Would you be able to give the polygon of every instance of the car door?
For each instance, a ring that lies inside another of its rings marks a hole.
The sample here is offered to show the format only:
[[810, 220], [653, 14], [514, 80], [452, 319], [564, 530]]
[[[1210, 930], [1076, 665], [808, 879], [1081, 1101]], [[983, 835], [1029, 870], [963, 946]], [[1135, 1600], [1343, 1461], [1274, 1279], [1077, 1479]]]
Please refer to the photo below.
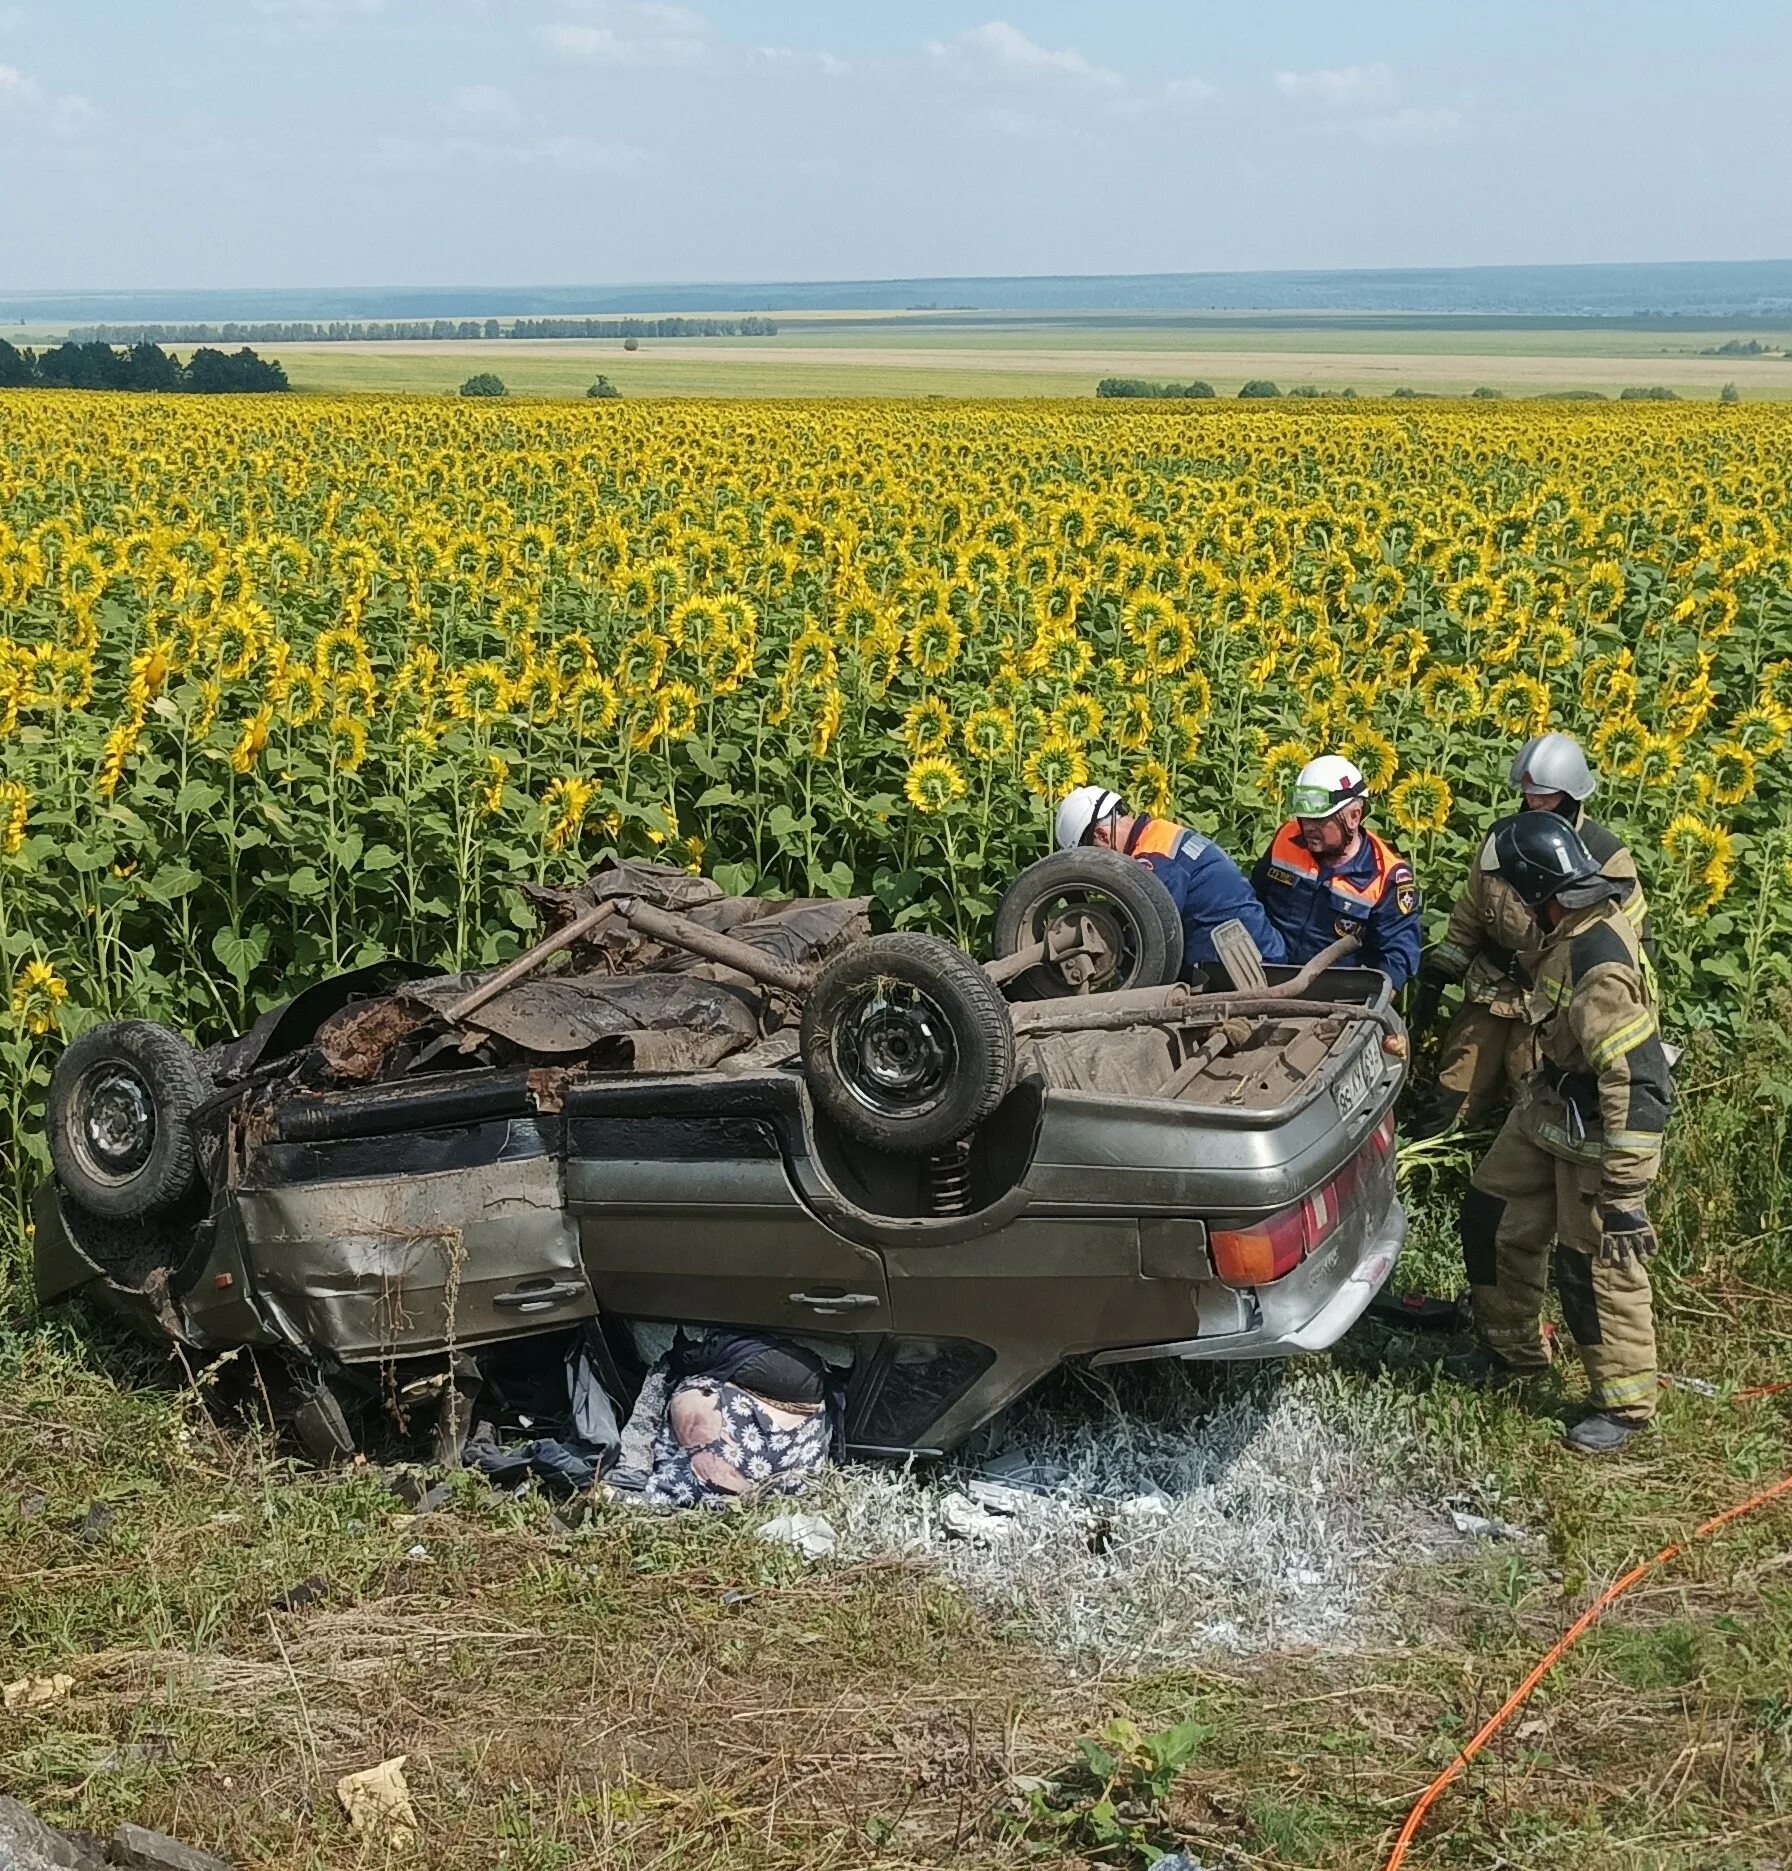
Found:
[[755, 1098], [752, 1081], [697, 1080], [576, 1089], [567, 1093], [565, 1116], [567, 1206], [577, 1225], [583, 1263], [602, 1311], [629, 1317], [781, 1329], [788, 1332], [859, 1335], [889, 1329], [889, 1291], [879, 1251], [848, 1241], [822, 1225], [796, 1198], [779, 1141], [780, 1101], [776, 1088]]

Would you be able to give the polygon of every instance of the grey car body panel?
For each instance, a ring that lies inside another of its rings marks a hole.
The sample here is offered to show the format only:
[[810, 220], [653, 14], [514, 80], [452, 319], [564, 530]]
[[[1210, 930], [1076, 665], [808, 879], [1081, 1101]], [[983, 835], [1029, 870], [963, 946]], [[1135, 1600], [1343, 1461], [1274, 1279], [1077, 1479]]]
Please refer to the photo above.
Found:
[[[1296, 1271], [1267, 1287], [1237, 1290], [1215, 1279], [1208, 1231], [1287, 1208], [1348, 1162], [1391, 1108], [1404, 1071], [1374, 1023], [1356, 1023], [1334, 1048], [1322, 1078], [1282, 1111], [1238, 1110], [1021, 1083], [972, 1143], [970, 1213], [928, 1213], [922, 1163], [845, 1148], [814, 1112], [800, 1071], [575, 1075], [473, 1070], [346, 1091], [283, 1090], [270, 1102], [233, 1109], [212, 1203], [175, 1275], [133, 1286], [84, 1251], [53, 1187], [40, 1194], [37, 1254], [40, 1294], [93, 1293], [142, 1328], [206, 1347], [279, 1344], [308, 1360], [349, 1367], [443, 1355], [599, 1317], [739, 1325], [838, 1340], [874, 1401], [880, 1372], [932, 1345], [958, 1374], [893, 1445], [868, 1428], [855, 1447], [948, 1450], [1063, 1361], [1286, 1356], [1333, 1342], [1390, 1270], [1404, 1227], [1389, 1164], [1366, 1181], [1344, 1225]], [[874, 1428], [895, 1418], [870, 1406], [856, 1414]]]
[[561, 1163], [546, 1154], [430, 1173], [240, 1189], [236, 1193], [257, 1294], [290, 1343], [325, 1346], [343, 1364], [513, 1338], [520, 1324], [558, 1325], [594, 1315], [597, 1304], [580, 1258], [576, 1228], [567, 1210]]

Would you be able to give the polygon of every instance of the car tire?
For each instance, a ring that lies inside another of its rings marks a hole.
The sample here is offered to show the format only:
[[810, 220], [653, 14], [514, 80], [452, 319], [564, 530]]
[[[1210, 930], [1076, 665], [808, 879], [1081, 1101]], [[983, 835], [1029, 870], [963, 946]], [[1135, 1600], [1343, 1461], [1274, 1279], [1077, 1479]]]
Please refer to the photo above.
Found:
[[181, 1035], [155, 1023], [133, 1021], [104, 1024], [76, 1037], [53, 1069], [47, 1100], [46, 1131], [57, 1180], [69, 1199], [86, 1212], [113, 1222], [140, 1222], [177, 1207], [192, 1190], [196, 1175], [196, 1154], [190, 1119], [207, 1091], [197, 1053]]
[[[1184, 934], [1180, 914], [1167, 889], [1146, 864], [1110, 849], [1079, 847], [1050, 854], [1018, 874], [998, 904], [994, 933], [995, 955], [1006, 958], [1039, 941], [1055, 910], [1084, 904], [1107, 921], [1122, 947], [1120, 964], [1096, 990], [1162, 987], [1180, 978], [1184, 954]], [[1061, 997], [1076, 992], [1057, 969], [1040, 963], [1009, 984], [1014, 998], [1033, 1000]]]
[[806, 996], [800, 1032], [801, 1056], [814, 1104], [847, 1136], [884, 1152], [927, 1155], [966, 1136], [994, 1111], [1013, 1085], [1014, 1035], [1005, 1000], [978, 964], [954, 946], [920, 933], [902, 932], [858, 942], [824, 966]]

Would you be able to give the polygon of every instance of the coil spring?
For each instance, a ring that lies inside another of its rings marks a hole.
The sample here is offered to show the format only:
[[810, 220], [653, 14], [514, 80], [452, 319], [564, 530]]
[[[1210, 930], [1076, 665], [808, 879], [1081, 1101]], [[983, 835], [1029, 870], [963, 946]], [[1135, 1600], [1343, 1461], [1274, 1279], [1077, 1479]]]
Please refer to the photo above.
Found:
[[968, 1141], [962, 1140], [927, 1158], [927, 1190], [930, 1212], [936, 1216], [962, 1215], [970, 1212], [970, 1147]]

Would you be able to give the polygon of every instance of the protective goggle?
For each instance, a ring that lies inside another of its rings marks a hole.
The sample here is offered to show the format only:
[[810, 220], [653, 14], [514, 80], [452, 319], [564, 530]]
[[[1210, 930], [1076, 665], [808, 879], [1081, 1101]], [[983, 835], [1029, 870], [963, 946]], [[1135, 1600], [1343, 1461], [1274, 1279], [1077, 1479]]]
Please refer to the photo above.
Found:
[[1290, 809], [1295, 817], [1326, 817], [1354, 799], [1362, 797], [1365, 789], [1358, 785], [1335, 791], [1324, 787], [1307, 784], [1296, 784], [1290, 791]]

